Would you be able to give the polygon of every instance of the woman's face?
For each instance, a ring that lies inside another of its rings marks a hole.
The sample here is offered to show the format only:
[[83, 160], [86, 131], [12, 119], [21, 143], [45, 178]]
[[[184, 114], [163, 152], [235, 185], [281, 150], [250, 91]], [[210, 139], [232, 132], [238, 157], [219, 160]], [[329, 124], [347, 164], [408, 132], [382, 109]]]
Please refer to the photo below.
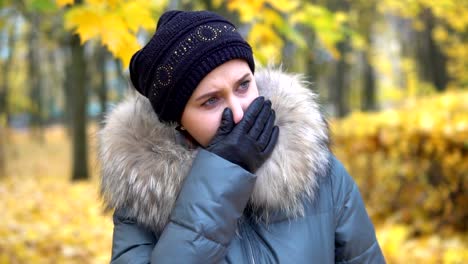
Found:
[[254, 77], [247, 63], [243, 60], [239, 59], [235, 59], [227, 62], [219, 66], [206, 75], [198, 85], [186, 105], [182, 115], [181, 124], [196, 141], [203, 146], [206, 147], [214, 136], [220, 124], [222, 113], [225, 108], [231, 108], [234, 120], [236, 124], [242, 119], [244, 112], [253, 100], [259, 96]]

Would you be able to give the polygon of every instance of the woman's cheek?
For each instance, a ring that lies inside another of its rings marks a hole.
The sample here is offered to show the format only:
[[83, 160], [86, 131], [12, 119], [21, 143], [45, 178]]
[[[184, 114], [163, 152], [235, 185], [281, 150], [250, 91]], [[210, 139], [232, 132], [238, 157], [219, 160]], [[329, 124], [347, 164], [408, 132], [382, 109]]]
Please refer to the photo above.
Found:
[[216, 111], [218, 112], [214, 115], [210, 117], [210, 128], [209, 135], [213, 138], [219, 128], [221, 123], [222, 116], [222, 112]]
[[209, 115], [202, 116], [200, 120], [204, 120], [204, 122], [200, 122], [201, 128], [199, 131], [200, 143], [201, 144], [206, 147], [212, 140], [216, 134], [217, 131], [219, 127], [221, 118], [221, 116], [219, 113], [219, 117], [214, 113], [212, 113]]

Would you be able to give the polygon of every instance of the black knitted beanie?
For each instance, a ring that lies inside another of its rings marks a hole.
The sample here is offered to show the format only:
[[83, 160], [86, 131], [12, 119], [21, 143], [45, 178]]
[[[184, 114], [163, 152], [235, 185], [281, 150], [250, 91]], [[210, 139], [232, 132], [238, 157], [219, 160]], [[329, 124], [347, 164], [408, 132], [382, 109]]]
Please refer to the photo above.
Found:
[[163, 14], [158, 21], [156, 31], [149, 42], [132, 56], [130, 63], [130, 77], [134, 87], [143, 95], [148, 98], [161, 122], [180, 122], [183, 111], [191, 95], [201, 80], [216, 67], [230, 60], [238, 58], [246, 60], [253, 73], [255, 67], [251, 47], [239, 34], [234, 25], [221, 16], [208, 11], [168, 11]]

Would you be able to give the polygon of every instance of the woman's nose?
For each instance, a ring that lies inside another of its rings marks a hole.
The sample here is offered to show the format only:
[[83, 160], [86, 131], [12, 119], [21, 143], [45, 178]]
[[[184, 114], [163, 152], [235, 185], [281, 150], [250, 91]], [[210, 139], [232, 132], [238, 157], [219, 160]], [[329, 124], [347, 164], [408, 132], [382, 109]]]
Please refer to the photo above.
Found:
[[230, 107], [232, 111], [233, 115], [234, 123], [236, 124], [240, 122], [243, 117], [244, 111], [242, 104], [239, 102], [235, 102], [231, 103]]

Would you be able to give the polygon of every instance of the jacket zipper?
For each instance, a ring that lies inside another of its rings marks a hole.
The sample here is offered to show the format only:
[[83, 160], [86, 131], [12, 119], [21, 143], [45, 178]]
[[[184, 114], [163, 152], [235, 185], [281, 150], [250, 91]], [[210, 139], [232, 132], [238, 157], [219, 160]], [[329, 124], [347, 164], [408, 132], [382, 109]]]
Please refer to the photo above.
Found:
[[250, 239], [247, 228], [244, 226], [243, 225], [245, 224], [242, 224], [241, 227], [243, 235], [243, 239], [244, 239], [247, 245], [249, 252], [246, 254], [250, 255], [250, 263], [254, 264], [256, 263], [254, 257], [254, 255], [252, 247], [250, 243]]
[[253, 255], [253, 251], [249, 241], [248, 240], [247, 238], [247, 243], [251, 254], [250, 255], [252, 263], [253, 264], [255, 264], [254, 256]]

